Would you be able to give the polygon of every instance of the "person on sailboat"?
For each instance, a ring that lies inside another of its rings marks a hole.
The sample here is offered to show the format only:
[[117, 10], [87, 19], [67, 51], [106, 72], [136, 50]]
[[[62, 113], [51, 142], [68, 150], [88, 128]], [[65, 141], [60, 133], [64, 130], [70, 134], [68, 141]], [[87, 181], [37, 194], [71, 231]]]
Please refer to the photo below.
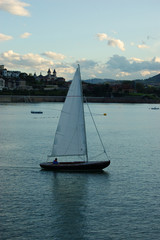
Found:
[[54, 164], [58, 164], [57, 158], [55, 158], [53, 162]]

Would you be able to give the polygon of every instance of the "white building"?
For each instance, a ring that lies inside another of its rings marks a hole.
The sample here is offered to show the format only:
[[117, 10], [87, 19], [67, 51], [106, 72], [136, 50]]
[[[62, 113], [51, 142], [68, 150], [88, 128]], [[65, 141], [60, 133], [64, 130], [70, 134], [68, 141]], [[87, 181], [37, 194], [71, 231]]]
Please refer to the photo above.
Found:
[[18, 78], [21, 72], [19, 71], [8, 71], [7, 69], [3, 69], [5, 70], [2, 70], [2, 76], [7, 77], [13, 77]]
[[18, 78], [21, 72], [19, 71], [8, 71], [5, 67], [4, 69], [4, 65], [0, 65], [0, 73], [2, 77], [9, 77], [7, 78], [11, 77]]
[[0, 79], [0, 91], [2, 91], [5, 87], [5, 80], [1, 78]]

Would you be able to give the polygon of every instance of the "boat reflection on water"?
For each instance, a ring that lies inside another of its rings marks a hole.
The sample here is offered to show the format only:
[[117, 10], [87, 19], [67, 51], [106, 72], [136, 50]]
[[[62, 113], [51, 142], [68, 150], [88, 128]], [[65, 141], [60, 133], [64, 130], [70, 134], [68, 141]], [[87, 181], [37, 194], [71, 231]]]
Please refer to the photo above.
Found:
[[104, 172], [99, 173], [91, 173], [93, 174], [85, 173], [54, 173], [53, 184], [53, 199], [52, 206], [54, 210], [53, 215], [54, 215], [53, 222], [53, 229], [54, 235], [56, 239], [70, 239], [72, 235], [72, 239], [83, 239], [87, 234], [87, 222], [88, 222], [87, 218], [90, 214], [92, 203], [92, 198], [90, 198], [90, 191], [92, 191], [91, 186], [91, 181], [96, 181], [96, 178], [108, 178], [108, 173]]

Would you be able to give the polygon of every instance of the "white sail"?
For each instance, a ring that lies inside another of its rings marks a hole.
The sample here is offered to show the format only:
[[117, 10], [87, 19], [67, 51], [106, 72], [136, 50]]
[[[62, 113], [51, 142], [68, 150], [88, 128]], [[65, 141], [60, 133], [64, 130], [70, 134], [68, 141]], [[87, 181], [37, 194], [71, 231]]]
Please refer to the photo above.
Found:
[[82, 155], [86, 155], [87, 153], [86, 137], [85, 128], [84, 113], [83, 102], [82, 89], [80, 71], [80, 67], [78, 66], [68, 92], [60, 117], [55, 136], [52, 152], [51, 156], [65, 156]]

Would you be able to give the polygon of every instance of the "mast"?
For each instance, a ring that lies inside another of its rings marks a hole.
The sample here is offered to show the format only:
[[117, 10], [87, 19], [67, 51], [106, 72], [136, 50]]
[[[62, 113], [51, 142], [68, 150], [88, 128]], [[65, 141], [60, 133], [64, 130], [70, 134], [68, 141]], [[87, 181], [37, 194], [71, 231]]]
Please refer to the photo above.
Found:
[[88, 163], [88, 152], [87, 141], [86, 130], [86, 126], [84, 112], [84, 104], [83, 91], [81, 77], [80, 70], [80, 66], [78, 63], [78, 67], [80, 76], [80, 80], [81, 94], [81, 99], [83, 107], [83, 113], [84, 127], [85, 137], [85, 141], [86, 145], [85, 143], [86, 147], [85, 145], [86, 149], [86, 160]]

